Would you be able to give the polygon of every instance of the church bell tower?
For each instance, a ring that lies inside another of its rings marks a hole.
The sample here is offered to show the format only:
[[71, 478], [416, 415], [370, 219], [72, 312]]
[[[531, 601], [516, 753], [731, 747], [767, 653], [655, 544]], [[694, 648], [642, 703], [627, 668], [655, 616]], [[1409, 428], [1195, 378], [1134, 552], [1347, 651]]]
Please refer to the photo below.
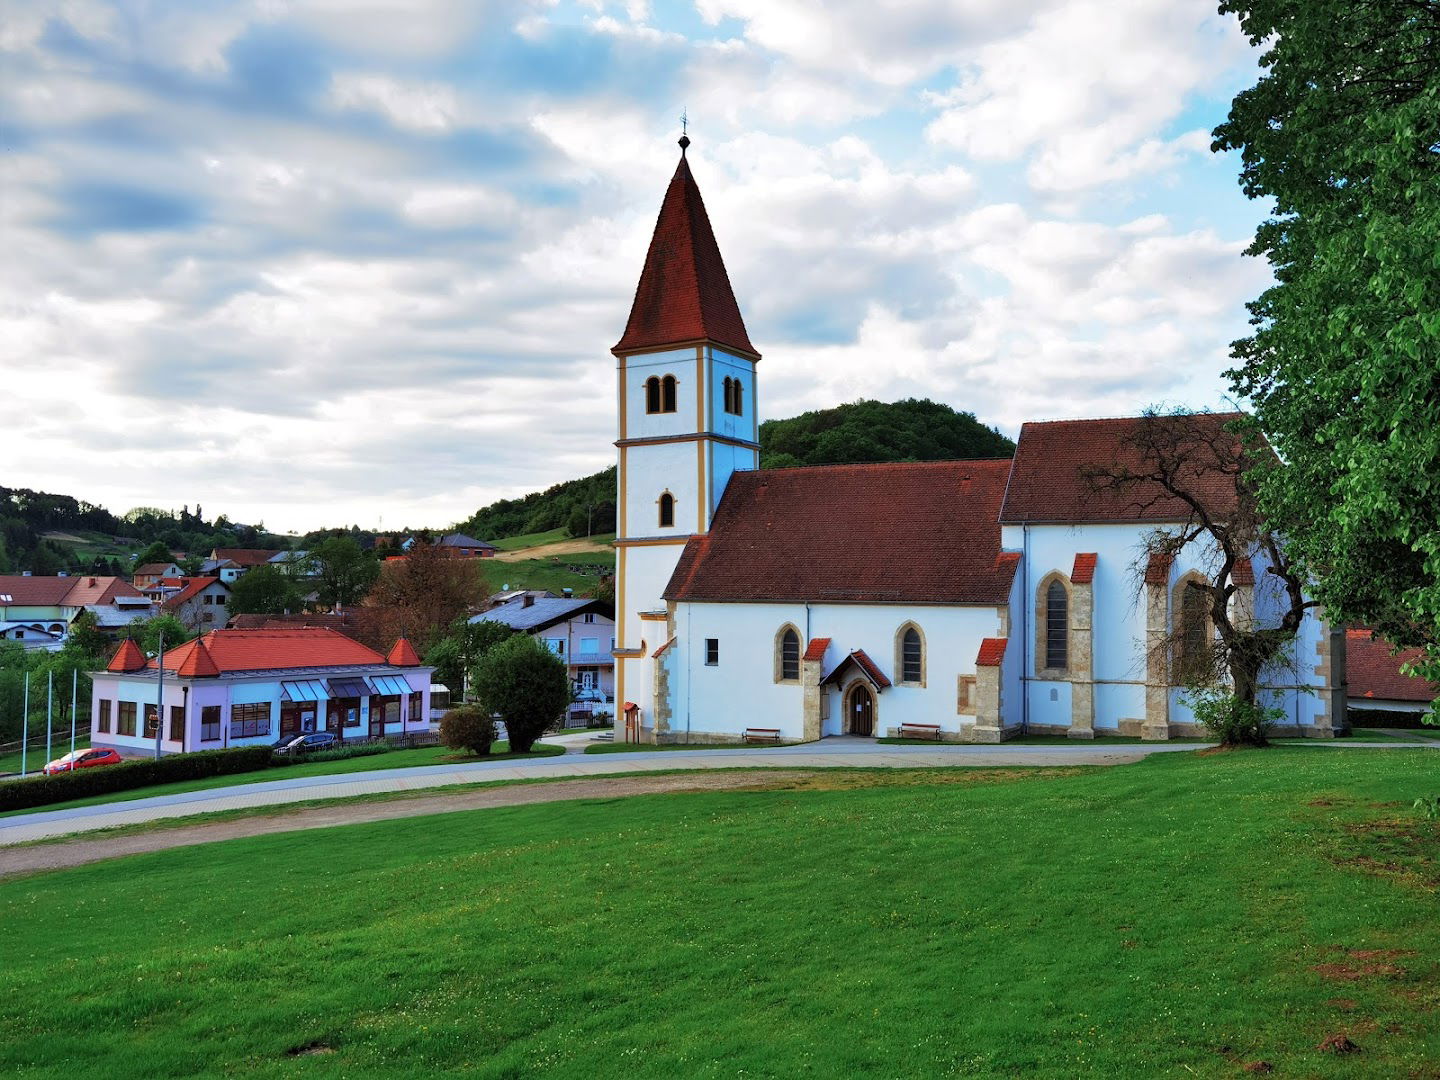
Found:
[[654, 729], [655, 712], [664, 710], [654, 682], [654, 654], [670, 640], [670, 625], [663, 593], [687, 540], [706, 531], [731, 473], [758, 467], [759, 448], [756, 409], [756, 365], [760, 357], [751, 344], [700, 194], [684, 154], [691, 141], [682, 135], [680, 161], [666, 191], [623, 336], [612, 350], [618, 362], [618, 455], [616, 633], [616, 738], [635, 741]]

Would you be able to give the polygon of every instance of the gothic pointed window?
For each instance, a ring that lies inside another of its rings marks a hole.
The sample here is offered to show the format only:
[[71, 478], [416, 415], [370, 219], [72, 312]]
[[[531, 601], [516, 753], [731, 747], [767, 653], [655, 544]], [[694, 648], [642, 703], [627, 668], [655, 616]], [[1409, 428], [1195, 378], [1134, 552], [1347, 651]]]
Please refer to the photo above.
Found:
[[733, 406], [734, 396], [734, 388], [735, 380], [729, 376], [726, 376], [723, 381], [723, 404], [724, 412], [728, 414], [733, 414], [735, 410]]
[[743, 414], [743, 383], [739, 378], [735, 378], [733, 386], [733, 413], [738, 416]]
[[800, 677], [801, 640], [798, 632], [794, 627], [786, 626], [781, 631], [777, 639], [776, 678], [780, 682], [798, 681]]
[[659, 411], [665, 413], [672, 413], [677, 411], [677, 381], [674, 376], [666, 375], [661, 382], [661, 406]]
[[646, 412], [651, 414], [661, 412], [661, 385], [659, 377], [651, 376], [645, 381], [646, 403]]
[[674, 497], [668, 492], [661, 495], [658, 501], [659, 511], [659, 526], [663, 528], [674, 527]]
[[902, 681], [908, 683], [917, 683], [922, 681], [922, 651], [919, 633], [912, 627], [905, 631], [902, 642]]
[[1178, 633], [1176, 638], [1177, 652], [1177, 682], [1184, 684], [1203, 679], [1209, 672], [1209, 649], [1210, 627], [1208, 607], [1209, 598], [1203, 583], [1194, 579], [1187, 579], [1179, 585]]
[[1045, 665], [1046, 669], [1065, 670], [1068, 666], [1068, 593], [1061, 581], [1057, 579], [1051, 581], [1046, 591], [1045, 636]]

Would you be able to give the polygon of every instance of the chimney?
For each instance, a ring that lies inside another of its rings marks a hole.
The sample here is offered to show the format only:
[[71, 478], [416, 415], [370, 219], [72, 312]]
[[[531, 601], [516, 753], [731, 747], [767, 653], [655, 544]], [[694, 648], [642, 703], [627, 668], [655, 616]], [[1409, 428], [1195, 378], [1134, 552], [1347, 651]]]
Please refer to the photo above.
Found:
[[88, 587], [96, 587], [98, 583], [96, 578], [92, 577], [88, 579]]
[[527, 591], [523, 596], [522, 607], [527, 608], [533, 606], [534, 600], [534, 595]]

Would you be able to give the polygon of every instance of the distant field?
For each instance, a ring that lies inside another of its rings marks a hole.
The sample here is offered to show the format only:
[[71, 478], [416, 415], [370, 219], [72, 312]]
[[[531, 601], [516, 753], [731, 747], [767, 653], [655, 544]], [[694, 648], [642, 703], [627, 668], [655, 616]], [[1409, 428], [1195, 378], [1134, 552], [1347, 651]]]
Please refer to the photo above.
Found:
[[98, 556], [128, 559], [146, 545], [139, 540], [114, 537], [108, 534], [82, 530], [70, 530], [42, 533], [43, 538], [53, 540], [63, 546], [72, 549], [80, 559], [90, 560]]
[[523, 535], [489, 541], [499, 548], [505, 551], [511, 551], [560, 541], [569, 538], [569, 533], [564, 527], [544, 532]]
[[1440, 1054], [1439, 826], [1419, 820], [1409, 803], [1434, 783], [1431, 751], [1327, 751], [1298, 747], [1214, 755], [1165, 754], [1131, 766], [1082, 770], [943, 770], [898, 776], [840, 771], [788, 781], [791, 789], [652, 796], [466, 812], [244, 839], [132, 857], [0, 883], [6, 959], [0, 973], [0, 1072], [31, 1077], [277, 1076], [678, 1077], [1234, 1077], [1259, 1074], [1327, 1078], [1432, 1076]]

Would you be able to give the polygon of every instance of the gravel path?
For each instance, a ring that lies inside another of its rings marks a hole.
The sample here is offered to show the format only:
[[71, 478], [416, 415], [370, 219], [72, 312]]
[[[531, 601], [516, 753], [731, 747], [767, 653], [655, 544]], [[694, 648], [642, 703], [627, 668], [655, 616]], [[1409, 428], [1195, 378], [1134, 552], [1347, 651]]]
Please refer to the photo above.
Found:
[[[723, 790], [775, 783], [776, 773], [766, 770], [739, 772], [619, 777], [557, 783], [508, 786], [447, 795], [296, 810], [234, 820], [198, 824], [131, 834], [0, 849], [0, 878], [48, 870], [67, 868], [116, 857], [171, 849], [231, 839], [468, 810], [596, 798], [612, 798], [661, 793]], [[786, 779], [812, 774], [787, 772]]]

